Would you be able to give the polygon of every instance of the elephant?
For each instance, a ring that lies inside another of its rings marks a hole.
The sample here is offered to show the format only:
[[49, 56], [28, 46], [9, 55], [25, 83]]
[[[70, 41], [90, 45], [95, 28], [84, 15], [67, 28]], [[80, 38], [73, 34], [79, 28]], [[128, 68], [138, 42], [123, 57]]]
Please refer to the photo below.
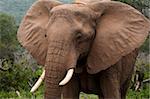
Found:
[[59, 99], [63, 97], [63, 99], [79, 99], [80, 92], [84, 92], [90, 94], [92, 93], [98, 95], [102, 99], [125, 99], [126, 94], [131, 78], [132, 74], [134, 70], [135, 61], [139, 51], [139, 47], [143, 44], [150, 30], [150, 22], [147, 18], [134, 8], [129, 5], [122, 3], [118, 1], [100, 0], [77, 0], [70, 4], [64, 4], [58, 1], [50, 0], [37, 0], [31, 7], [27, 12], [22, 21], [19, 27], [17, 34], [18, 39], [22, 46], [27, 49], [30, 54], [34, 57], [38, 64], [43, 65], [44, 71], [38, 82], [37, 87], [41, 82], [43, 78], [44, 80], [45, 89], [44, 96], [45, 99]]

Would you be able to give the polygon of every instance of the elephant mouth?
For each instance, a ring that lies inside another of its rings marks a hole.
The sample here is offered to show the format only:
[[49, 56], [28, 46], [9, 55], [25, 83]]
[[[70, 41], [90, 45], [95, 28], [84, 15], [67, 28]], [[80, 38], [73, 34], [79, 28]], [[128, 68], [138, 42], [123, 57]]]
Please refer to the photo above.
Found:
[[81, 73], [82, 72], [84, 67], [86, 66], [87, 60], [87, 54], [81, 54], [78, 59], [77, 62], [76, 68], [75, 69], [75, 73]]
[[79, 67], [83, 65], [86, 65], [87, 59], [87, 55], [88, 57], [87, 53], [83, 53], [82, 55], [81, 53], [77, 61], [77, 67]]
[[86, 65], [87, 57], [85, 57], [85, 54], [80, 54], [78, 60], [77, 60], [75, 68], [72, 68], [68, 70], [66, 75], [64, 79], [59, 83], [60, 86], [64, 85], [68, 83], [72, 77], [75, 70], [78, 72], [78, 69], [81, 69], [82, 71], [83, 66], [85, 66]]

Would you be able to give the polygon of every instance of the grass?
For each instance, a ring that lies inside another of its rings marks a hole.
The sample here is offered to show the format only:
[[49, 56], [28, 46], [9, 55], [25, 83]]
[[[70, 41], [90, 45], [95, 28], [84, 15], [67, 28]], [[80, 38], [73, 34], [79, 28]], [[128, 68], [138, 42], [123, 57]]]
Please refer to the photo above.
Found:
[[140, 92], [136, 92], [131, 90], [128, 90], [128, 92], [127, 99], [150, 99], [150, 84], [148, 83], [144, 85]]
[[[20, 98], [16, 93], [17, 92], [0, 92], [0, 99], [43, 99], [43, 93], [44, 95], [43, 90], [43, 89], [41, 86], [40, 89], [34, 94], [32, 94], [28, 91], [20, 91], [20, 96], [21, 94]], [[128, 90], [127, 99], [150, 99], [150, 84], [145, 84], [143, 88], [142, 88], [140, 92], [136, 92], [131, 90], [131, 89]], [[95, 95], [90, 95], [92, 94], [88, 95], [83, 93], [80, 94], [80, 99], [97, 99], [99, 98]]]

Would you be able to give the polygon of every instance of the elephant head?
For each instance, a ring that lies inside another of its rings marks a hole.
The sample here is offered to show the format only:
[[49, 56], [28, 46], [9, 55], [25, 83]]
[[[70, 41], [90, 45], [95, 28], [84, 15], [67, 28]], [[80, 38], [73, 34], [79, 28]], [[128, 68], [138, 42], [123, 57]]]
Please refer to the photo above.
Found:
[[[71, 79], [73, 72], [77, 65], [86, 64], [88, 73], [93, 74], [97, 73], [108, 68], [112, 65], [116, 63], [123, 56], [127, 55], [135, 49], [141, 46], [148, 34], [148, 31], [150, 31], [150, 24], [149, 20], [145, 18], [142, 14], [130, 6], [119, 2], [111, 1], [87, 0], [83, 0], [82, 2], [79, 0], [72, 4], [63, 4], [59, 2], [50, 0], [39, 0], [33, 4], [23, 19], [18, 31], [18, 39], [22, 45], [26, 48], [37, 61], [41, 65], [45, 66], [45, 82], [46, 86], [45, 97], [59, 97], [61, 93], [61, 88], [58, 84], [63, 85], [67, 83]], [[64, 77], [67, 73], [67, 82], [66, 80], [60, 83], [59, 83]]]

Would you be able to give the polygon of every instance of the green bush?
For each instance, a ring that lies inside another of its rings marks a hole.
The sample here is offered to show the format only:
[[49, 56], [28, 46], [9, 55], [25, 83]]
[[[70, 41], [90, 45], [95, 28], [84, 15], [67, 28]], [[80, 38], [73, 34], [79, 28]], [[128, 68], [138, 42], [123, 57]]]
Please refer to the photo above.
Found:
[[1, 82], [0, 87], [0, 91], [14, 91], [23, 89], [25, 90], [29, 90], [29, 85], [28, 83], [32, 75], [31, 73], [32, 73], [31, 69], [27, 68], [23, 68], [21, 65], [15, 64], [14, 65], [10, 67], [7, 71], [0, 71], [0, 84]]
[[142, 72], [140, 73], [144, 73], [144, 79], [146, 79], [150, 78], [150, 64], [143, 61], [144, 60], [139, 60], [139, 58], [136, 62], [136, 70]]
[[144, 52], [145, 53], [149, 54], [150, 48], [149, 50], [150, 46], [149, 47], [150, 43], [150, 38], [149, 35], [142, 46], [141, 45], [140, 51]]
[[150, 89], [149, 84], [145, 84], [143, 89], [140, 90], [142, 91], [134, 91], [130, 89], [128, 90], [127, 99], [149, 99], [150, 98], [149, 89], [149, 87]]
[[11, 55], [11, 57], [13, 56], [13, 52], [16, 50], [18, 43], [17, 39], [16, 38], [17, 26], [15, 22], [15, 20], [12, 16], [2, 13], [0, 13], [0, 53], [1, 51], [0, 55], [0, 59], [3, 58], [9, 58]]
[[[27, 57], [27, 54], [23, 54], [24, 50], [20, 46], [17, 39], [16, 40], [17, 26], [15, 20], [12, 16], [2, 13], [0, 13], [0, 68], [4, 68], [3, 69], [6, 71], [3, 71], [0, 69], [0, 91], [2, 94], [4, 98], [5, 96], [5, 94], [3, 94], [8, 92], [12, 94], [6, 96], [11, 97], [16, 96], [15, 91], [24, 91], [22, 90], [29, 92], [31, 88], [41, 74], [42, 72], [41, 68], [33, 68], [33, 66], [31, 65], [37, 66], [37, 64], [29, 64], [29, 63], [26, 57]], [[17, 60], [15, 54], [18, 55], [19, 58]], [[2, 97], [1, 95], [0, 97]]]
[[23, 90], [27, 90], [29, 91], [31, 87], [39, 77], [42, 73], [42, 69], [41, 68], [37, 68], [34, 73], [32, 68], [31, 67], [33, 66], [25, 66], [27, 62], [26, 60], [20, 60], [21, 62], [16, 63], [12, 65], [12, 66], [7, 69], [9, 70], [4, 71], [0, 71], [0, 91], [8, 91]]
[[16, 41], [16, 34], [17, 28], [16, 23], [14, 17], [13, 17], [9, 15], [4, 13], [0, 13], [0, 31], [1, 39], [1, 43], [8, 45], [10, 45], [14, 43], [15, 45]]

